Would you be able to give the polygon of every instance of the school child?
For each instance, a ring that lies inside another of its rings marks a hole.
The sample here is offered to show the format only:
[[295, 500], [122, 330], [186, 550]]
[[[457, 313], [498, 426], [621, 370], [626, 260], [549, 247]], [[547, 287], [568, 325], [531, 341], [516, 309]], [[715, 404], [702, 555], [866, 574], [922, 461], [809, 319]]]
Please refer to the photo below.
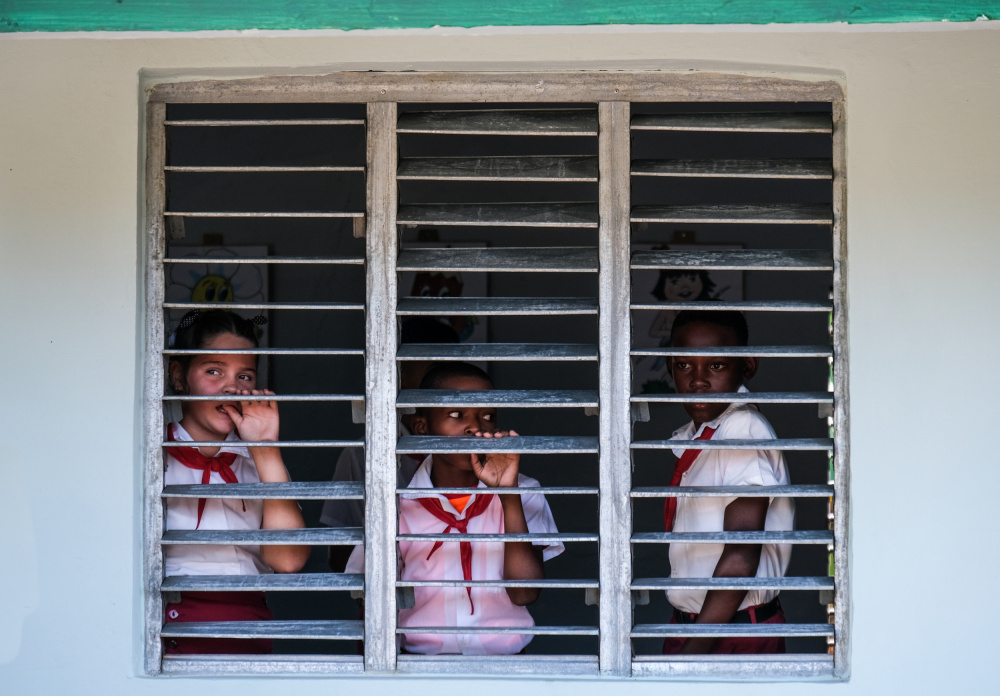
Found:
[[[665, 529], [675, 532], [784, 531], [793, 529], [794, 513], [792, 499], [784, 497], [670, 497], [665, 506]], [[782, 453], [776, 450], [673, 450], [678, 459], [671, 486], [761, 486], [788, 485], [789, 479]], [[786, 544], [687, 544], [673, 542], [670, 547], [671, 578], [740, 577], [784, 577], [792, 547]], [[671, 623], [785, 623], [785, 618], [775, 590], [693, 590], [677, 588], [666, 592], [675, 612]], [[683, 404], [692, 421], [671, 436], [678, 440], [773, 439], [776, 434], [754, 404], [687, 403]], [[694, 355], [669, 359], [678, 394], [747, 392], [744, 383], [756, 374], [759, 361], [752, 357]], [[741, 313], [729, 311], [681, 311], [674, 322], [671, 341], [674, 348], [748, 346], [747, 324]], [[785, 652], [784, 638], [666, 638], [663, 648], [664, 654], [727, 653], [753, 654]]]
[[[557, 533], [557, 528], [543, 494], [490, 494], [488, 488], [504, 487], [533, 488], [539, 483], [519, 473], [519, 454], [433, 454], [426, 457], [408, 486], [413, 489], [470, 488], [469, 494], [437, 494], [426, 492], [402, 494], [399, 504], [399, 534], [436, 534]], [[401, 580], [535, 580], [544, 578], [543, 562], [564, 551], [562, 544], [535, 544], [528, 542], [439, 542], [403, 541], [399, 543]], [[541, 588], [487, 587], [420, 587], [414, 588], [415, 606], [399, 611], [399, 627], [530, 627], [535, 624], [526, 606], [537, 600]], [[431, 655], [444, 654], [491, 655], [520, 653], [531, 640], [531, 634], [433, 634], [405, 631], [401, 648], [406, 652]], [[495, 408], [423, 408], [412, 423], [414, 434], [439, 436], [516, 437], [518, 433], [498, 429]], [[451, 362], [432, 367], [421, 383], [420, 389], [487, 390], [494, 386], [483, 370], [465, 363]], [[363, 547], [357, 547], [347, 566], [347, 572], [363, 572]]]
[[[279, 420], [276, 401], [183, 401], [181, 422], [168, 424], [167, 439], [179, 443], [194, 441], [227, 441], [233, 444], [220, 447], [167, 447], [165, 453], [164, 485], [287, 482], [289, 478], [278, 447], [244, 447], [240, 441], [278, 441]], [[167, 498], [165, 530], [235, 530], [303, 528], [305, 523], [295, 500], [247, 500], [224, 498]], [[165, 575], [255, 575], [274, 571], [287, 573], [299, 571], [309, 556], [309, 546], [270, 546], [200, 545], [164, 545]], [[173, 356], [167, 373], [174, 392], [187, 395], [273, 395], [273, 391], [256, 389], [256, 356], [249, 354], [221, 353]], [[174, 349], [200, 349], [239, 350], [259, 347], [255, 324], [225, 310], [195, 311], [188, 313], [180, 322], [171, 344]], [[271, 620], [263, 592], [233, 592], [185, 592], [165, 606], [165, 622]], [[165, 654], [256, 654], [272, 652], [270, 639], [225, 639], [177, 638], [165, 640]]]

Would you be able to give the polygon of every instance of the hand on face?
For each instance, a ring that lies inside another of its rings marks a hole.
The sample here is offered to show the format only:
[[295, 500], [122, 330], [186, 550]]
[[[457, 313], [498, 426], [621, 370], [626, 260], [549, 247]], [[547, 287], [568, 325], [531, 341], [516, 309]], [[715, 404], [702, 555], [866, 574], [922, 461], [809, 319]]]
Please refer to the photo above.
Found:
[[[264, 391], [253, 391], [256, 385], [256, 357], [250, 354], [238, 353], [196, 354], [186, 367], [178, 361], [172, 361], [169, 368], [172, 385], [178, 393], [197, 396], [256, 394], [264, 394]], [[227, 401], [193, 401], [184, 403], [181, 424], [196, 440], [224, 440], [238, 422], [234, 415], [241, 417], [239, 402]], [[221, 334], [206, 341], [203, 348], [227, 351], [252, 349], [253, 345], [249, 340], [230, 334]]]
[[[241, 440], [248, 441], [274, 442], [278, 440], [279, 426], [279, 419], [277, 401], [240, 401], [238, 409], [234, 402], [224, 402], [222, 407], [233, 423]], [[237, 394], [258, 396], [275, 394], [269, 390], [240, 390]]]
[[[473, 470], [479, 480], [489, 487], [518, 487], [519, 462], [520, 455], [516, 453], [479, 453], [470, 455]], [[476, 432], [474, 436], [490, 439], [508, 437], [517, 437], [518, 433], [512, 430], [508, 431], [498, 431], [489, 432]]]

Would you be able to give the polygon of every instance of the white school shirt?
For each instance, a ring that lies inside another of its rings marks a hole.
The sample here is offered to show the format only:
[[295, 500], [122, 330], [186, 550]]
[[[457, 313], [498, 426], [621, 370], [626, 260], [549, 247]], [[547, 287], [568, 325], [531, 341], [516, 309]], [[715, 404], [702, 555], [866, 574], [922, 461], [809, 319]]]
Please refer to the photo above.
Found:
[[[527, 608], [512, 604], [504, 587], [472, 587], [472, 596], [475, 612], [471, 613], [469, 596], [465, 587], [416, 587], [414, 608], [399, 610], [399, 627], [443, 626], [456, 627], [533, 626], [534, 622]], [[517, 654], [530, 642], [533, 636], [524, 634], [434, 634], [404, 633], [403, 648], [412, 653], [435, 655], [440, 654], [488, 655]], [[401, 559], [400, 580], [463, 579], [459, 543], [444, 543], [428, 558], [434, 542], [405, 541], [398, 543]], [[402, 494], [399, 507], [399, 534], [443, 533], [446, 525], [413, 499], [417, 495]], [[477, 542], [473, 544], [471, 577], [475, 580], [503, 580], [504, 543], [500, 542]], [[541, 494], [522, 494], [522, 503], [529, 532], [550, 534], [558, 531], [545, 497]], [[504, 529], [502, 504], [497, 496], [482, 514], [470, 520], [467, 531], [471, 534], [502, 533]], [[433, 488], [430, 476], [432, 458], [428, 456], [414, 474], [409, 488]], [[349, 558], [345, 573], [364, 572], [363, 547], [358, 546]], [[539, 542], [543, 547], [543, 560], [548, 560], [564, 552], [562, 543]], [[446, 511], [463, 518], [443, 494], [434, 495]], [[519, 474], [518, 486], [523, 488], [538, 487], [539, 482]], [[467, 511], [476, 499], [474, 493], [466, 505]], [[477, 491], [488, 488], [481, 481]]]
[[[338, 499], [324, 501], [319, 521], [328, 527], [364, 527], [364, 501]], [[332, 481], [365, 482], [365, 455], [363, 447], [350, 447], [343, 450], [337, 460]], [[400, 455], [397, 471], [397, 489], [408, 486], [421, 461], [408, 455]], [[411, 435], [410, 431], [400, 422], [398, 426], [398, 437]]]
[[[679, 486], [789, 485], [789, 478], [782, 453], [778, 450], [724, 450], [704, 449], [681, 479]], [[673, 438], [683, 440], [695, 439], [706, 427], [717, 428], [711, 440], [738, 439], [775, 439], [775, 433], [766, 419], [752, 404], [731, 404], [719, 417], [696, 428], [692, 422], [672, 434]], [[725, 509], [736, 497], [679, 497], [672, 532], [723, 532]], [[669, 555], [672, 578], [712, 578], [725, 544], [684, 544], [670, 543]], [[764, 544], [756, 577], [783, 577], [788, 567], [792, 547], [788, 544]], [[790, 497], [770, 498], [764, 526], [765, 531], [790, 531], [794, 525], [794, 503]], [[707, 590], [670, 589], [666, 592], [672, 606], [684, 612], [700, 613]], [[779, 594], [773, 590], [750, 590], [738, 609], [770, 602]], [[674, 453], [679, 459], [685, 450], [675, 449]], [[749, 391], [741, 387], [740, 392]]]
[[[165, 575], [254, 575], [274, 572], [260, 559], [260, 546], [211, 545], [191, 544], [178, 545], [168, 544], [164, 546]], [[207, 498], [199, 530], [259, 530], [262, 522], [263, 501], [233, 498]], [[194, 530], [197, 524], [198, 498], [166, 498], [165, 530]], [[202, 484], [203, 471], [184, 466], [165, 450], [164, 462], [165, 466], [164, 485]], [[231, 452], [237, 455], [231, 467], [239, 483], [257, 483], [260, 479], [254, 462], [247, 447], [235, 445], [220, 448], [220, 453]], [[173, 423], [174, 437], [176, 441], [192, 441], [191, 437], [179, 424]], [[218, 472], [211, 472], [209, 484], [227, 485]], [[226, 441], [241, 442], [234, 431], [226, 437]]]

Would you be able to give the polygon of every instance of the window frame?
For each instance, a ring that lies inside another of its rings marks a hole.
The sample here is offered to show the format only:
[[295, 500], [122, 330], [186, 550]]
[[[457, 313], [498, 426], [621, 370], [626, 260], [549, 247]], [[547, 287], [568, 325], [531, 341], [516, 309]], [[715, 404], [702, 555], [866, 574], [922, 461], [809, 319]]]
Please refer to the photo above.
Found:
[[[145, 291], [143, 350], [142, 531], [144, 669], [147, 674], [361, 673], [379, 675], [417, 673], [469, 673], [468, 661], [442, 659], [408, 666], [396, 651], [396, 451], [396, 261], [398, 252], [395, 125], [398, 102], [597, 102], [599, 122], [599, 322], [600, 562], [599, 653], [595, 660], [551, 659], [476, 661], [476, 674], [553, 676], [558, 674], [611, 677], [697, 677], [719, 679], [848, 678], [850, 670], [850, 590], [848, 568], [849, 468], [846, 240], [845, 98], [842, 84], [826, 75], [785, 77], [744, 73], [633, 71], [407, 73], [347, 72], [318, 76], [288, 76], [158, 83], [148, 87], [145, 124], [145, 198], [143, 247]], [[828, 102], [832, 104], [833, 215], [834, 491], [832, 528], [834, 539], [834, 653], [831, 659], [785, 657], [758, 661], [637, 659], [632, 656], [631, 460], [630, 255], [630, 103], [669, 102]], [[365, 394], [366, 520], [366, 600], [364, 661], [322, 655], [308, 661], [287, 656], [208, 658], [163, 662], [161, 645], [163, 560], [159, 541], [163, 533], [162, 408], [164, 327], [159, 319], [164, 298], [166, 104], [195, 102], [264, 103], [318, 102], [367, 104], [366, 299]]]

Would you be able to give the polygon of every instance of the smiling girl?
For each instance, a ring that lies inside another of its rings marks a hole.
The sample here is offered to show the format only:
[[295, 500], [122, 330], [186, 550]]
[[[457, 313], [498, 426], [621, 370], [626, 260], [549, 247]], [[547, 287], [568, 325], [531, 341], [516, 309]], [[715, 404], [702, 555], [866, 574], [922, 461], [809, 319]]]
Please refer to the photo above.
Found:
[[[182, 402], [182, 419], [166, 428], [169, 442], [228, 442], [225, 446], [170, 447], [165, 450], [165, 485], [283, 482], [290, 481], [277, 446], [244, 447], [242, 442], [277, 442], [280, 425], [276, 402], [259, 400], [233, 401], [192, 400]], [[271, 391], [257, 388], [256, 355], [237, 352], [259, 347], [255, 323], [227, 311], [194, 311], [181, 319], [171, 347], [180, 350], [216, 350], [220, 352], [173, 356], [168, 367], [170, 383], [176, 393], [193, 396], [273, 396]], [[246, 500], [234, 498], [167, 498], [165, 526], [167, 530], [240, 530], [301, 528], [305, 525], [298, 506], [294, 500]], [[275, 572], [298, 572], [309, 557], [309, 547], [277, 545], [253, 546], [184, 544], [164, 546], [165, 575], [253, 575]], [[165, 604], [165, 622], [271, 620], [263, 592], [183, 592], [179, 602]], [[271, 640], [178, 638], [165, 641], [165, 654], [255, 654], [271, 652]]]

